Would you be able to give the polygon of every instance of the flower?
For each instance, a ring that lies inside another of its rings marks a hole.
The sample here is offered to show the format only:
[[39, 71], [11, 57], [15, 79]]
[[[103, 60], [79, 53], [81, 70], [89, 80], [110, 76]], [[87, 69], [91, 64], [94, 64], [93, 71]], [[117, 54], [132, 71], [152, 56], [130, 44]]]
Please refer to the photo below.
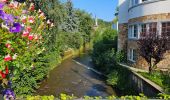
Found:
[[51, 23], [50, 27], [54, 27], [54, 23]]
[[0, 0], [2, 2], [6, 3], [8, 1], [6, 0]]
[[27, 10], [22, 10], [22, 14], [27, 14], [28, 13]]
[[39, 36], [38, 38], [38, 35], [34, 35], [34, 39], [37, 40], [38, 40]]
[[30, 23], [34, 23], [34, 17], [30, 16], [29, 17], [28, 19]]
[[45, 19], [45, 16], [43, 12], [39, 15], [39, 18], [44, 19]]
[[21, 27], [20, 23], [13, 23], [13, 26], [11, 27], [10, 28], [9, 30], [11, 31], [9, 32], [16, 33], [21, 31]]
[[11, 44], [10, 43], [6, 43], [5, 45], [7, 48], [11, 48]]
[[32, 4], [31, 2], [29, 10], [32, 11], [34, 11], [35, 7], [33, 2]]
[[26, 16], [22, 16], [22, 17], [21, 19], [22, 23], [26, 23], [27, 21], [27, 17]]
[[1, 71], [0, 72], [2, 78], [6, 78], [6, 74]]
[[0, 9], [2, 10], [4, 6], [4, 3], [0, 3]]
[[31, 33], [28, 37], [29, 40], [33, 40], [33, 38], [34, 38], [32, 34]]
[[42, 13], [41, 9], [39, 9], [38, 12], [40, 15]]
[[12, 58], [9, 54], [5, 56], [4, 61], [11, 61], [12, 59]]
[[47, 20], [47, 24], [51, 24], [50, 20]]
[[14, 100], [15, 99], [15, 95], [13, 91], [11, 89], [7, 89], [3, 91], [4, 100]]
[[9, 70], [7, 66], [6, 65], [5, 71], [6, 73], [4, 74], [8, 75], [9, 74]]
[[30, 34], [29, 33], [28, 31], [23, 31], [22, 37], [26, 37]]
[[29, 32], [31, 32], [32, 28], [29, 26], [25, 29]]
[[12, 58], [14, 61], [16, 59], [18, 55], [15, 53]]
[[9, 23], [13, 23], [14, 22], [14, 18], [11, 14], [7, 14], [2, 10], [0, 10], [0, 18], [6, 22]]

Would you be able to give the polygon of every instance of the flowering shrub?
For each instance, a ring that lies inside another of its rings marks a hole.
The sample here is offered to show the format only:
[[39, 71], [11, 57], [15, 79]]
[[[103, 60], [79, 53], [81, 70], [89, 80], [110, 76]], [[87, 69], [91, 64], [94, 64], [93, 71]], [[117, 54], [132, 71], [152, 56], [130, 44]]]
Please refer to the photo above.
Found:
[[0, 30], [0, 76], [3, 83], [2, 84], [4, 89], [3, 91], [4, 99], [7, 100], [11, 99], [15, 99], [15, 95], [13, 91], [11, 86], [16, 87], [11, 83], [14, 82], [18, 79], [17, 76], [18, 74], [22, 75], [23, 71], [28, 70], [32, 70], [36, 68], [35, 63], [34, 65], [34, 60], [37, 56], [45, 51], [45, 47], [43, 46], [44, 42], [44, 36], [46, 33], [45, 34], [44, 30], [53, 26], [53, 25], [50, 21], [46, 21], [46, 18], [44, 14], [41, 10], [36, 11], [34, 5], [34, 3], [28, 2], [23, 2], [26, 0], [11, 0], [13, 1], [5, 0], [0, 0], [0, 25], [1, 23]]

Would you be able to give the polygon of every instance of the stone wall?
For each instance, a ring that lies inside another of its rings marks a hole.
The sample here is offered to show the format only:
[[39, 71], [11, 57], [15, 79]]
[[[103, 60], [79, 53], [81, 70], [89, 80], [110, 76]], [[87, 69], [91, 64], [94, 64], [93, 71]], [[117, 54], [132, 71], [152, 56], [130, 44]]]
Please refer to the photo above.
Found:
[[159, 21], [169, 20], [170, 22], [170, 13], [165, 13], [161, 14], [156, 14], [145, 16], [134, 18], [129, 20], [128, 23], [142, 22], [146, 22]]
[[119, 28], [118, 41], [118, 48], [119, 52], [121, 50], [127, 51], [127, 45], [128, 31], [128, 24], [126, 23], [122, 24], [119, 24]]
[[[130, 24], [134, 23], [147, 22], [151, 22], [158, 21], [156, 22], [165, 21], [170, 21], [170, 13], [164, 13], [162, 14], [157, 14], [145, 16], [140, 17], [131, 19], [127, 22]], [[165, 53], [164, 59], [157, 65], [159, 67], [156, 69], [167, 70], [169, 69], [170, 71], [170, 52], [168, 51], [169, 52]], [[146, 59], [141, 58], [143, 57], [138, 57], [138, 61], [137, 59], [136, 63], [133, 63], [129, 61], [128, 60], [128, 64], [132, 66], [137, 68], [144, 69], [148, 70], [148, 66], [149, 66], [145, 60]], [[127, 51], [130, 48], [137, 49], [137, 44], [136, 40], [132, 40], [128, 39], [127, 42], [128, 40], [127, 45]], [[124, 38], [120, 39], [121, 40]]]

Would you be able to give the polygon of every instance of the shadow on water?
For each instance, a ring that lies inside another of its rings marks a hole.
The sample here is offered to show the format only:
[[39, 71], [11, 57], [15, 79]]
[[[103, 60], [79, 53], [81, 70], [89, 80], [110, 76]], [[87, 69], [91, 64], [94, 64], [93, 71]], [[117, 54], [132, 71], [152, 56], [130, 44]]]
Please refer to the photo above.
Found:
[[[74, 94], [74, 95], [78, 97], [87, 96], [101, 96], [116, 95], [116, 93], [111, 86], [106, 85], [104, 81], [103, 77], [88, 69], [76, 63], [71, 59], [68, 59], [62, 63], [57, 67], [50, 72], [49, 77], [40, 84], [40, 88], [36, 91], [36, 95], [52, 95], [57, 96], [61, 93], [64, 93], [70, 95]], [[91, 60], [89, 56], [87, 55], [83, 55], [83, 56], [73, 59], [77, 61], [79, 62], [90, 67], [93, 67], [91, 63]]]

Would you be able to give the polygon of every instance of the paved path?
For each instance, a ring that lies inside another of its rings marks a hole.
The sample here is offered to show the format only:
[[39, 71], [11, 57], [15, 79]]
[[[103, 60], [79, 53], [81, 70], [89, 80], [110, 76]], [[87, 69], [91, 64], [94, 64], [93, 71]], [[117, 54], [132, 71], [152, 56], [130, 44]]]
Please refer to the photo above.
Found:
[[[73, 59], [75, 60], [74, 62], [72, 58], [65, 61], [60, 65], [50, 72], [50, 77], [43, 82], [38, 90], [36, 94], [43, 95], [52, 95], [57, 96], [61, 93], [65, 93], [70, 95], [74, 94], [76, 96], [81, 97], [86, 95], [91, 96], [101, 96], [116, 95], [115, 91], [109, 86], [105, 84], [105, 83], [102, 76], [89, 69], [90, 68], [93, 67], [91, 63], [90, 64], [90, 60], [89, 56], [84, 56], [79, 58]], [[89, 68], [83, 67], [82, 65], [89, 66]]]

